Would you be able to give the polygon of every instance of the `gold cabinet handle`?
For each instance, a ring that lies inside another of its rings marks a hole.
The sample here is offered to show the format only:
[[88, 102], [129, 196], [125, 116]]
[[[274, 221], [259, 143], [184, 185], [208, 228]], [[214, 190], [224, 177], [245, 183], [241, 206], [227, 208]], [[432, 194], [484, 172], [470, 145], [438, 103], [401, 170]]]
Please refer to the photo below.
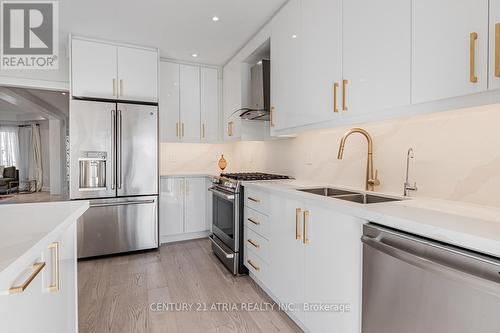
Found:
[[31, 274], [22, 284], [18, 286], [14, 286], [9, 289], [9, 293], [12, 294], [21, 293], [25, 291], [26, 289], [40, 272], [42, 271], [46, 264], [45, 262], [37, 262], [33, 264], [33, 268], [34, 270]]
[[203, 122], [202, 127], [202, 138], [205, 138], [205, 125]]
[[333, 85], [333, 110], [334, 112], [338, 112], [339, 111], [337, 105], [337, 93], [339, 85], [338, 82], [335, 82]]
[[59, 291], [60, 279], [60, 269], [59, 264], [60, 266], [59, 257], [59, 243], [57, 242], [53, 242], [49, 247], [52, 251], [52, 279], [53, 279], [51, 284], [49, 287], [49, 291], [54, 292], [55, 292]]
[[179, 124], [177, 121], [176, 126], [176, 137], [179, 138]]
[[497, 23], [495, 26], [495, 75], [496, 77], [500, 77], [500, 23]]
[[303, 213], [303, 244], [306, 245], [308, 244], [309, 240], [307, 236], [307, 226], [309, 214], [309, 211], [307, 210], [306, 209]]
[[471, 32], [470, 35], [470, 82], [475, 83], [477, 83], [478, 79], [475, 73], [475, 59], [476, 47], [476, 43], [478, 36], [479, 35], [475, 32]]
[[298, 240], [302, 237], [301, 236], [299, 232], [299, 227], [300, 229], [299, 222], [300, 218], [301, 210], [300, 208], [296, 208], [296, 240]]
[[247, 239], [247, 242], [251, 244], [253, 246], [258, 249], [260, 248], [260, 245], [253, 240], [251, 239]]
[[116, 79], [112, 79], [112, 95], [115, 96], [116, 94]]
[[248, 221], [256, 225], [260, 225], [260, 222], [257, 221], [252, 219], [253, 218], [247, 218]]
[[270, 126], [272, 127], [276, 126], [274, 124], [274, 115], [275, 107], [273, 106], [271, 107], [270, 116]]
[[248, 200], [258, 203], [260, 203], [260, 200], [252, 197], [247, 197]]
[[232, 136], [233, 134], [232, 126], [233, 122], [231, 121], [232, 122], [228, 122], [228, 129], [227, 127], [228, 136]]
[[182, 127], [181, 132], [181, 136], [184, 137], [185, 135], [185, 130], [184, 132], [185, 127], [183, 121], [181, 127]]
[[344, 111], [348, 111], [347, 105], [346, 104], [346, 87], [349, 81], [344, 79], [342, 82], [342, 110]]
[[122, 79], [121, 78], [119, 82], [120, 84], [120, 88], [119, 95], [122, 96], [125, 94], [123, 93], [124, 87], [124, 80]]
[[257, 271], [260, 271], [260, 267], [258, 266], [254, 263], [253, 262], [252, 260], [247, 260], [247, 263]]

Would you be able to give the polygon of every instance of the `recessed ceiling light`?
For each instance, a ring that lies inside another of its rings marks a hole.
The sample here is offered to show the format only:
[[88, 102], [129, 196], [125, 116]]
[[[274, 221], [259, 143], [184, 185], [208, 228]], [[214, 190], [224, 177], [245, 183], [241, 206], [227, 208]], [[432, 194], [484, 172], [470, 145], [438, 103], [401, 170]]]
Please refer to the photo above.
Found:
[[291, 36], [293, 39], [297, 38], [297, 36], [298, 35], [294, 34]]
[[212, 21], [216, 22], [219, 21], [219, 17], [215, 16], [213, 16], [212, 19]]
[[258, 65], [262, 65], [262, 61], [258, 61], [257, 64]]
[[194, 53], [193, 52], [192, 57], [196, 58], [197, 56], [198, 58], [198, 54]]
[[66, 95], [68, 93], [64, 92], [61, 92], [62, 95]]

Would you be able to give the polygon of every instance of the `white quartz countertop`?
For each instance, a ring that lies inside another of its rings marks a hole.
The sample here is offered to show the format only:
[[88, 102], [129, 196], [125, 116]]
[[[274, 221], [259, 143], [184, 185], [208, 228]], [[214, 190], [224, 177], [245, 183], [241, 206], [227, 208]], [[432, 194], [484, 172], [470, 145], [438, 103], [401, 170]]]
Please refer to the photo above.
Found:
[[59, 233], [76, 221], [89, 207], [88, 201], [68, 201], [64, 202], [52, 202], [4, 205], [0, 205], [0, 274], [20, 260], [33, 254], [32, 251], [37, 251], [41, 244], [48, 242], [52, 239]]
[[[292, 195], [307, 203], [329, 208], [338, 212], [357, 217], [361, 219], [451, 244], [473, 250], [500, 257], [500, 208], [429, 198], [411, 198], [401, 201], [367, 204], [361, 204], [298, 191], [296, 190], [302, 188], [327, 187], [337, 187], [333, 185], [312, 183], [303, 181], [289, 180], [287, 181], [273, 181], [245, 183], [245, 187], [255, 187], [268, 191], [278, 191], [284, 194]], [[355, 189], [349, 189], [354, 191], [363, 192]], [[383, 195], [383, 193], [374, 193]]]
[[201, 172], [181, 172], [177, 173], [169, 173], [163, 174], [159, 177], [162, 178], [168, 178], [183, 177], [187, 178], [202, 177], [215, 177], [216, 175], [215, 173], [213, 174]]

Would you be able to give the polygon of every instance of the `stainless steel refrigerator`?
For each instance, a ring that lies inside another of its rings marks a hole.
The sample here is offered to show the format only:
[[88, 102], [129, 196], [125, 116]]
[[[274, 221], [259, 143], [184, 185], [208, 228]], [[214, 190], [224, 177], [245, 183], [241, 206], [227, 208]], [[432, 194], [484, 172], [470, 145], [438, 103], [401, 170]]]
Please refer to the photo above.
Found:
[[70, 196], [71, 200], [90, 199], [90, 208], [81, 218], [78, 224], [78, 257], [82, 258], [154, 248], [158, 248], [158, 109], [156, 105], [147, 105], [81, 100], [70, 100]]

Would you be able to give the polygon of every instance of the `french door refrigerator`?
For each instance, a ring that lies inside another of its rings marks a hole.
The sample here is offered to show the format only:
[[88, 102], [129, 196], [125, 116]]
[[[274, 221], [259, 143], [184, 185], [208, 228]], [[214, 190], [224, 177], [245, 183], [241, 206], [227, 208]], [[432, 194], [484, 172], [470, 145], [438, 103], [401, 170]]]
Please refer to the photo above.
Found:
[[81, 100], [71, 100], [70, 105], [69, 129], [70, 141], [70, 196], [72, 200], [85, 199], [90, 200], [90, 208], [81, 218], [78, 224], [78, 258], [98, 256], [154, 248], [158, 247], [158, 111], [157, 105], [147, 105]]

